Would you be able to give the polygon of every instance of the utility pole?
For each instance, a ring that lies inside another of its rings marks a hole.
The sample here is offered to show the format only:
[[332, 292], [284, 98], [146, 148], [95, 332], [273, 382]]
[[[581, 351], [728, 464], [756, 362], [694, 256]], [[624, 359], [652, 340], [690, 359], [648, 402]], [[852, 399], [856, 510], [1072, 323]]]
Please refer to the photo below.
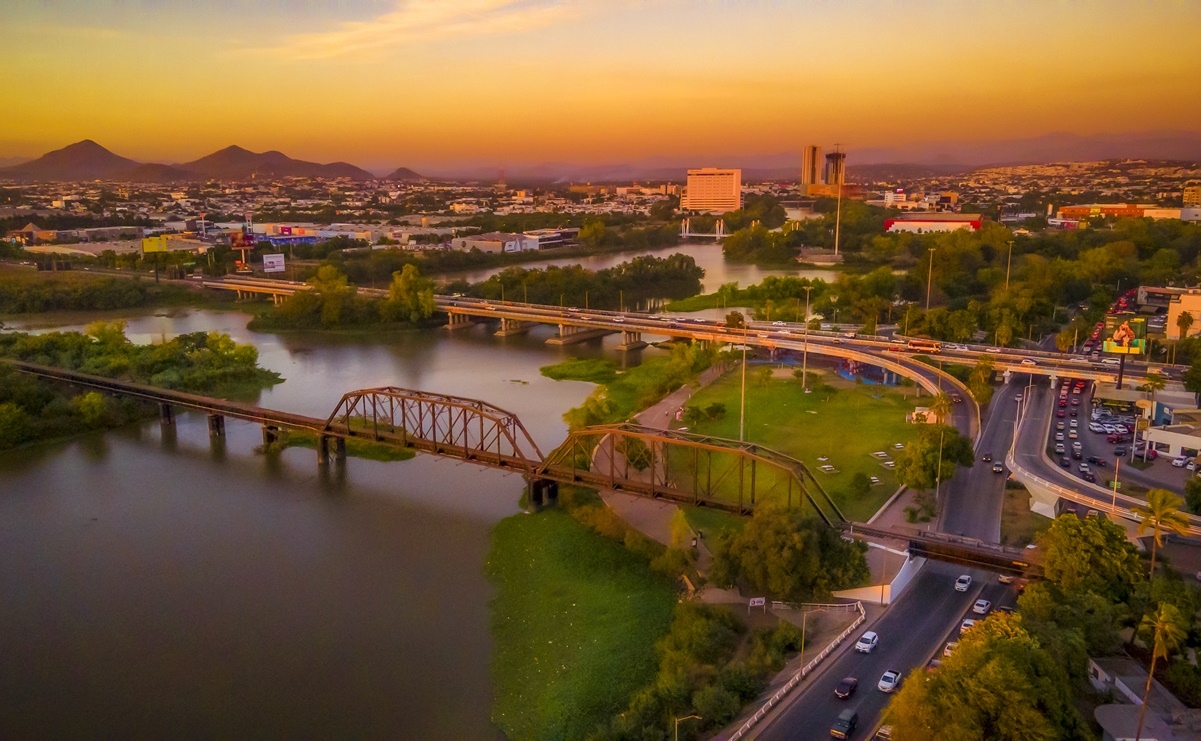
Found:
[[741, 379], [740, 425], [739, 430], [739, 442], [745, 441], [745, 399], [746, 377], [747, 353], [747, 324], [745, 316], [742, 320], [744, 333]]
[[1011, 238], [1008, 243], [1008, 255], [1005, 288], [1008, 292], [1010, 279], [1010, 273], [1012, 258], [1013, 241]]
[[926, 302], [926, 311], [929, 312], [932, 281], [932, 271], [933, 255], [935, 251], [935, 247], [931, 247], [928, 249], [929, 253], [929, 259], [928, 278]]
[[808, 344], [809, 322], [810, 293], [812, 286], [806, 286], [806, 308], [805, 313], [804, 336], [803, 365], [802, 383], [803, 389], [807, 389], [807, 358]]

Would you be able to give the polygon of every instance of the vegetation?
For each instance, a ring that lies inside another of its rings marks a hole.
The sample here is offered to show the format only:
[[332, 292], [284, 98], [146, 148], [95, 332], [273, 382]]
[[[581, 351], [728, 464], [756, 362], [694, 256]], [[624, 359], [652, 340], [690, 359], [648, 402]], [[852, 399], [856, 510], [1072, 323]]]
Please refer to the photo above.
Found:
[[895, 472], [898, 483], [915, 490], [916, 509], [910, 512], [911, 518], [928, 519], [935, 514], [936, 503], [933, 493], [936, 488], [951, 478], [958, 466], [973, 467], [975, 458], [972, 441], [952, 426], [943, 424], [924, 424], [919, 426], [917, 434], [895, 458]]
[[777, 506], [763, 505], [757, 508], [751, 520], [740, 531], [724, 530], [711, 540], [714, 563], [709, 575], [716, 584], [728, 585], [741, 578], [755, 590], [789, 601], [798, 601], [828, 599], [831, 592], [864, 584], [870, 577], [864, 554], [867, 547], [860, 543], [843, 541], [838, 532], [816, 519], [805, 517], [799, 508], [787, 509]]
[[167, 301], [179, 301], [192, 298], [187, 291], [176, 286], [155, 286], [152, 281], [94, 275], [84, 272], [46, 272], [0, 267], [0, 314], [40, 313], [58, 311], [96, 311], [135, 308], [157, 304]]
[[416, 326], [432, 317], [436, 310], [433, 295], [433, 284], [410, 265], [394, 274], [388, 297], [383, 299], [361, 295], [345, 276], [332, 265], [324, 265], [307, 282], [311, 290], [297, 291], [280, 305], [256, 317], [248, 326], [257, 330], [282, 329], [305, 329], [373, 326], [383, 323]]
[[1140, 537], [1150, 531], [1152, 547], [1149, 573], [1153, 579], [1155, 572], [1157, 549], [1163, 545], [1163, 536], [1167, 532], [1183, 535], [1187, 534], [1189, 522], [1180, 510], [1184, 502], [1179, 496], [1165, 489], [1154, 488], [1148, 491], [1145, 505], [1135, 507], [1134, 511], [1141, 517], [1137, 527], [1137, 532]]
[[[236, 344], [225, 334], [199, 332], [181, 335], [158, 345], [134, 345], [126, 338], [122, 322], [98, 322], [88, 326], [86, 333], [56, 332], [39, 335], [0, 333], [0, 356], [172, 389], [218, 396], [244, 396], [281, 381], [279, 374], [259, 368], [256, 347]], [[83, 392], [38, 380], [0, 364], [0, 449], [92, 430], [114, 428], [146, 415], [151, 407], [128, 399], [110, 397], [97, 392]]]

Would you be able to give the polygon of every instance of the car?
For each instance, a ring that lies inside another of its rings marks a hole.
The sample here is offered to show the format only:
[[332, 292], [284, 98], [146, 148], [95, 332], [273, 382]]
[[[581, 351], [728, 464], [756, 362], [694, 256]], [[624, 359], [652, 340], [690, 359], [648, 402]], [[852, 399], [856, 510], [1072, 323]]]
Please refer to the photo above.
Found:
[[902, 674], [899, 671], [890, 669], [884, 672], [879, 681], [877, 687], [881, 692], [887, 693], [891, 693], [900, 686]]
[[951, 393], [951, 399], [953, 403], [962, 403], [962, 397], [956, 393]]
[[950, 657], [958, 645], [957, 641], [946, 642], [943, 653], [943, 657]]
[[1126, 455], [1127, 449], [1123, 446], [1117, 446], [1113, 451], [1115, 457], [1121, 457]]
[[1086, 481], [1094, 484], [1097, 480], [1095, 474], [1091, 472], [1087, 472], [1082, 474], [1082, 478]]
[[1054, 439], [1059, 442], [1063, 442], [1065, 440], [1065, 436], [1063, 432], [1057, 432]]
[[1007, 605], [997, 606], [996, 611], [1002, 613], [1011, 614], [1015, 612], [1015, 608]]
[[1103, 468], [1107, 466], [1107, 462], [1105, 459], [1098, 456], [1088, 456], [1087, 461], [1089, 463], [1097, 466]]
[[782, 327], [786, 326], [785, 322], [781, 321], [773, 321], [770, 326], [778, 327]]
[[1126, 441], [1126, 437], [1124, 435], [1116, 434], [1112, 434], [1107, 436], [1107, 442], [1112, 444], [1116, 444], [1121, 443]]
[[1092, 432], [1097, 433], [1103, 433], [1104, 429], [1100, 423], [1093, 422], [1088, 425], [1088, 429]]
[[1116, 424], [1112, 426], [1114, 426], [1115, 430], [1118, 434], [1129, 434], [1130, 430], [1126, 426], [1122, 424]]
[[1074, 460], [1080, 460], [1083, 458], [1082, 451], [1078, 449], [1073, 449], [1070, 454]]
[[961, 636], [970, 630], [975, 624], [976, 620], [968, 618], [962, 621], [959, 631], [959, 633]]
[[612, 321], [616, 322], [617, 323], [624, 323], [626, 320], [624, 316], [615, 316]]
[[1109, 423], [1102, 423], [1101, 425], [1105, 433], [1112, 435], [1117, 434], [1117, 428], [1113, 424]]
[[1099, 361], [1100, 365], [1112, 366], [1116, 366], [1120, 364], [1119, 360], [1115, 358], [1105, 358]]
[[938, 659], [931, 659], [928, 663], [925, 668], [926, 671], [935, 671], [942, 666], [942, 661]]
[[1058, 418], [1062, 418], [1066, 416], [1064, 411], [1063, 409], [1059, 409], [1056, 414], [1057, 419]]
[[1065, 430], [1065, 423], [1061, 421], [1060, 422], [1056, 422], [1056, 430], [1061, 431]]
[[985, 615], [990, 611], [992, 604], [989, 600], [979, 599], [973, 604], [972, 612], [976, 614]]
[[1005, 584], [1009, 584], [1015, 582], [1015, 577], [1010, 574], [999, 574], [997, 581], [1000, 583]]
[[1068, 403], [1066, 397], [1061, 397], [1058, 402], [1058, 406], [1062, 408], [1068, 406]]
[[1079, 406], [1080, 404], [1080, 399], [1078, 398], [1073, 397], [1071, 400], [1071, 405], [1074, 406]]
[[1095, 509], [1089, 509], [1086, 514], [1085, 519], [1090, 519], [1097, 518], [1101, 517], [1100, 513]]
[[992, 455], [989, 451], [982, 454], [981, 460], [984, 462], [992, 462]]
[[835, 689], [835, 695], [840, 699], [846, 699], [854, 694], [858, 686], [858, 682], [857, 678], [851, 677], [846, 677], [838, 683]]
[[1074, 418], [1078, 416], [1078, 410], [1077, 408], [1073, 408], [1069, 411], [1070, 416]]
[[1056, 443], [1054, 447], [1055, 453], [1060, 454], [1065, 453], [1065, 447], [1063, 443]]
[[1071, 463], [1070, 459], [1066, 456], [1062, 456], [1059, 461], [1060, 465], [1064, 468], [1070, 468]]
[[857, 712], [852, 709], [848, 708], [841, 711], [832, 725], [830, 729], [830, 737], [841, 739], [846, 739], [850, 737], [856, 728], [858, 720]]
[[869, 631], [863, 634], [854, 647], [856, 651], [863, 653], [870, 653], [875, 649], [878, 644], [878, 636], [875, 632]]
[[1085, 473], [1091, 470], [1087, 463], [1081, 463], [1078, 468], [1079, 473]]
[[893, 727], [890, 725], [881, 726], [873, 738], [873, 741], [891, 741], [893, 737], [892, 733]]
[[992, 471], [995, 473], [1003, 473], [1004, 469], [1003, 464], [999, 462], [995, 462], [992, 467]]
[[1179, 468], [1183, 468], [1191, 460], [1186, 456], [1180, 456], [1171, 460], [1171, 466]]
[[1078, 428], [1079, 422], [1078, 420], [1074, 419], [1070, 421], [1069, 426], [1072, 428]]
[[1068, 433], [1068, 438], [1074, 440], [1078, 439], [1078, 433], [1076, 429], [1071, 429]]
[[970, 587], [972, 583], [972, 576], [965, 574], [958, 577], [955, 583], [955, 590], [961, 592], [966, 592]]
[[1021, 365], [1032, 366], [1038, 365], [1036, 361], [1030, 358], [1023, 358], [1020, 363]]

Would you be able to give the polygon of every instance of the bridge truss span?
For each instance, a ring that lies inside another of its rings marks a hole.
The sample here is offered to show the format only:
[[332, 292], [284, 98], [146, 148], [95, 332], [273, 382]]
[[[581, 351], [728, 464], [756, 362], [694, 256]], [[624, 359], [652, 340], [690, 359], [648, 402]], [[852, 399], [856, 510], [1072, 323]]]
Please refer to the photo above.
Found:
[[749, 515], [757, 505], [773, 503], [788, 507], [810, 505], [814, 514], [831, 526], [846, 521], [842, 513], [802, 461], [755, 444], [679, 431], [657, 429], [630, 423], [591, 426], [570, 432], [565, 442], [552, 452], [538, 474], [561, 481], [624, 491]]
[[543, 456], [537, 445], [516, 415], [479, 400], [388, 386], [354, 391], [345, 394], [326, 421], [323, 430], [328, 434], [395, 444], [424, 451], [533, 475], [542, 464]]

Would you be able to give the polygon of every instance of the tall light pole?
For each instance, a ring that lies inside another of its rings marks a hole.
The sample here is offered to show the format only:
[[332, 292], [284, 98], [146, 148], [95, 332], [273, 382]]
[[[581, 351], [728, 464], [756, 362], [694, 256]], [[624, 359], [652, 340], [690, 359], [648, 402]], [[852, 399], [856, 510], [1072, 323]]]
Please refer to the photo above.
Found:
[[[834, 249], [834, 254], [838, 256], [839, 252], [840, 217], [841, 209], [841, 198], [843, 187], [841, 180], [844, 176], [840, 173], [840, 181], [838, 184], [838, 192], [836, 210], [836, 225]], [[845, 161], [841, 172], [845, 173]]]
[[807, 355], [808, 345], [809, 323], [810, 296], [811, 286], [806, 286], [806, 307], [805, 311], [803, 363], [803, 370], [802, 381], [803, 389], [807, 389]]
[[742, 322], [744, 332], [743, 351], [741, 377], [739, 441], [744, 441], [745, 425], [745, 399], [746, 377], [747, 355], [747, 339], [748, 341], [746, 317], [743, 317]]
[[1008, 291], [1009, 287], [1012, 256], [1013, 241], [1011, 238], [1008, 242], [1008, 254], [1005, 289]]
[[690, 719], [703, 719], [698, 715], [692, 715], [684, 717], [674, 719], [674, 735], [675, 741], [678, 741], [678, 732], [679, 722]]
[[928, 282], [927, 287], [926, 306], [925, 308], [927, 312], [929, 311], [932, 282], [932, 271], [933, 255], [935, 251], [934, 247], [928, 248], [929, 254]]

